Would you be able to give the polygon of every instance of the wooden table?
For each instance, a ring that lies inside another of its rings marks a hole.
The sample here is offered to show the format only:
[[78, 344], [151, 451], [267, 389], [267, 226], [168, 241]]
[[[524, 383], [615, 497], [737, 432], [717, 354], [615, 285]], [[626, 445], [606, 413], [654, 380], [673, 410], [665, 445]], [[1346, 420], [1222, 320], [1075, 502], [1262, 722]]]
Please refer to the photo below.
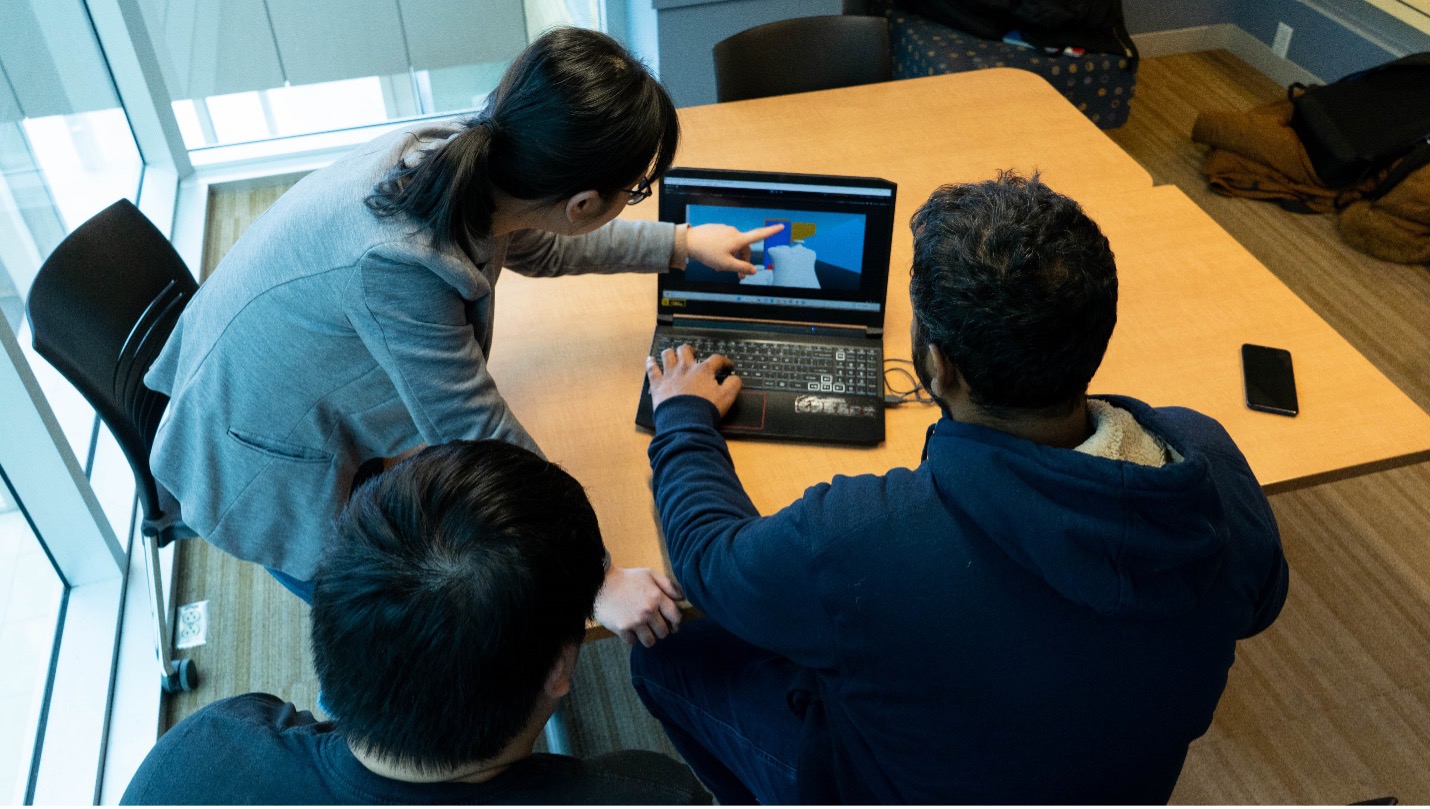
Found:
[[[1038, 77], [1020, 71], [993, 70], [682, 110], [680, 165], [882, 176], [900, 184], [886, 319], [885, 357], [908, 357], [910, 215], [941, 183], [985, 180], [1000, 168], [1039, 169], [1049, 186], [1082, 202], [1108, 235], [1117, 258], [1121, 285], [1119, 324], [1091, 391], [1132, 395], [1159, 406], [1184, 404], [1214, 417], [1224, 424], [1269, 492], [1430, 458], [1430, 418], [1175, 187], [1153, 187], [1148, 174]], [[649, 489], [648, 436], [633, 425], [645, 359], [655, 322], [655, 278], [638, 275], [533, 280], [506, 272], [497, 287], [500, 303], [490, 367], [505, 397], [545, 451], [587, 486], [615, 563], [630, 567], [666, 566]], [[766, 514], [793, 502], [806, 487], [841, 474], [875, 473], [917, 464], [927, 425], [939, 415], [932, 406], [907, 405], [888, 411], [887, 442], [871, 449], [750, 441], [732, 442], [731, 452], [753, 502]], [[1239, 347], [1245, 341], [1287, 348], [1294, 354], [1302, 414], [1290, 419], [1248, 410], [1243, 401]], [[654, 199], [628, 211], [633, 218], [654, 218]]]

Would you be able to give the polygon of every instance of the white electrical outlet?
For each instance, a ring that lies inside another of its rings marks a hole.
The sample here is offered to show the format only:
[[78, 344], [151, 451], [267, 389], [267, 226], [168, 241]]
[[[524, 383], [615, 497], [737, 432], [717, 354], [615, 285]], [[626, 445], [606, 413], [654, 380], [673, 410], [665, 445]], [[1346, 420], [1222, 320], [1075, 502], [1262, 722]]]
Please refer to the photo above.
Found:
[[1278, 22], [1277, 30], [1271, 47], [1275, 55], [1282, 58], [1286, 58], [1288, 53], [1293, 31], [1292, 27], [1283, 22]]
[[183, 605], [177, 608], [175, 630], [175, 649], [187, 649], [205, 645], [208, 619], [208, 604], [206, 600]]

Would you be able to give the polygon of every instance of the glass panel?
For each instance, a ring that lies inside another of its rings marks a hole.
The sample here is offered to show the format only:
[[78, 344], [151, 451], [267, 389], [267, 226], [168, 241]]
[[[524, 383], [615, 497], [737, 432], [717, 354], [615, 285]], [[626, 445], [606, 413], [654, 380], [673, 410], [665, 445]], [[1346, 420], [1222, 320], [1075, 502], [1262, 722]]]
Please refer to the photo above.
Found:
[[0, 476], [0, 644], [6, 662], [0, 666], [0, 800], [15, 806], [24, 802], [37, 733], [44, 707], [44, 700], [64, 586], [4, 480]]
[[[79, 463], [84, 466], [97, 447], [91, 447], [96, 413], [63, 376], [33, 351], [23, 304], [42, 262], [69, 232], [120, 198], [136, 199], [145, 168], [82, 0], [7, 0], [0, 25], [0, 312], [16, 333], [28, 362]], [[95, 479], [117, 535], [123, 536], [128, 528], [128, 505], [134, 495], [131, 472], [105, 463], [103, 480]]]
[[136, 198], [144, 166], [81, 0], [13, 0], [6, 2], [0, 32], [0, 311], [19, 335], [32, 367], [77, 457], [83, 463], [89, 452], [94, 412], [73, 387], [29, 349], [30, 337], [22, 327], [26, 294], [42, 262], [68, 232], [119, 198]]
[[556, 24], [601, 28], [602, 0], [233, 0], [219, 5], [201, 0], [139, 0], [145, 21], [172, 94], [174, 111], [186, 145], [190, 150], [338, 130], [411, 118], [467, 111], [482, 105], [511, 58], [534, 37]]

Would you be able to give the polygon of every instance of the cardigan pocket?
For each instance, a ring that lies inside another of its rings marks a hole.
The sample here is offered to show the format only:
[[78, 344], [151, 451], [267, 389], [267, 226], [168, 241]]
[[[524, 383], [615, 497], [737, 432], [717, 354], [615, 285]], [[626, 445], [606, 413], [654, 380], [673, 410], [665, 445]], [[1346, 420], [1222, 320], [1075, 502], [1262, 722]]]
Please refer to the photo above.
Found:
[[245, 447], [273, 458], [304, 463], [327, 464], [333, 460], [333, 454], [311, 448], [243, 432], [230, 428], [227, 433], [231, 439]]

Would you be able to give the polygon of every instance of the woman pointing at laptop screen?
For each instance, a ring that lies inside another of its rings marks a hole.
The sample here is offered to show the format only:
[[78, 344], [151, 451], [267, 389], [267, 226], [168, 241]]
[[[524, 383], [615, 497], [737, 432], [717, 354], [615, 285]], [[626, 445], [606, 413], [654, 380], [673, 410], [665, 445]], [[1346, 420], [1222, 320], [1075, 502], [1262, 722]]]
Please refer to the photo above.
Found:
[[[519, 54], [476, 118], [418, 122], [373, 141], [295, 185], [246, 231], [191, 302], [144, 382], [172, 398], [150, 455], [155, 478], [179, 500], [184, 522], [223, 550], [268, 567], [280, 581], [304, 598], [335, 517], [360, 478], [421, 445], [494, 437], [540, 452], [501, 396], [484, 362], [491, 347], [496, 279], [504, 266], [530, 276], [662, 270], [694, 258], [708, 266], [745, 275], [757, 269], [741, 258], [770, 228], [743, 233], [724, 225], [685, 226], [615, 219], [625, 205], [642, 201], [673, 160], [680, 130], [675, 109], [664, 89], [617, 42], [598, 32], [567, 28], [548, 32]], [[612, 632], [650, 644], [679, 625], [678, 588], [660, 571], [610, 569], [595, 614]]]

